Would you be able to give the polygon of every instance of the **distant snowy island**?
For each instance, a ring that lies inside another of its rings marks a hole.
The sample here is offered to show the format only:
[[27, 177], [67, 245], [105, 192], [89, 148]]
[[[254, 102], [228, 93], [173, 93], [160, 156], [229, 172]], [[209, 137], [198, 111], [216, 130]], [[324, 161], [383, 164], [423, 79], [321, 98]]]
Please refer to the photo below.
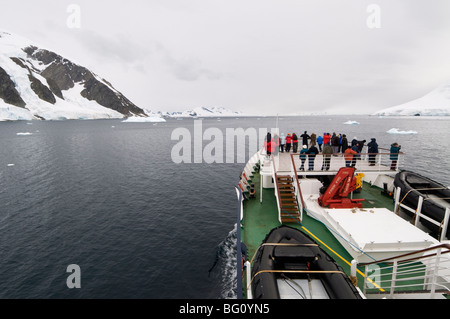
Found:
[[159, 116], [165, 118], [196, 118], [219, 117], [231, 117], [248, 116], [244, 114], [245, 113], [230, 110], [230, 109], [222, 107], [218, 107], [212, 106], [214, 107], [198, 107], [188, 110], [182, 111], [168, 112], [164, 112], [160, 111], [156, 113], [150, 110], [146, 110], [146, 113], [152, 116]]
[[450, 82], [437, 88], [421, 98], [399, 105], [381, 110], [373, 114], [377, 116], [450, 116]]

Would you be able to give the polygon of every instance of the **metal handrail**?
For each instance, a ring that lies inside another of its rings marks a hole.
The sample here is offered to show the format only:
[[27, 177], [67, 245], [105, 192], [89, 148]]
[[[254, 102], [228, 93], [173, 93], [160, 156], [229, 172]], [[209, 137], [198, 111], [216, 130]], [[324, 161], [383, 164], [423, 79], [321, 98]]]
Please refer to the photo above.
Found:
[[[450, 244], [442, 244], [436, 246], [405, 254], [373, 262], [365, 263], [361, 263], [360, 266], [365, 266], [365, 278], [368, 278], [367, 273], [370, 265], [377, 264], [386, 264], [386, 266], [379, 268], [379, 274], [375, 276], [379, 279], [375, 282], [379, 284], [384, 283], [389, 285], [390, 294], [392, 298], [396, 292], [399, 293], [410, 291], [414, 287], [420, 287], [416, 292], [428, 293], [431, 298], [434, 298], [438, 292], [448, 293], [450, 290], [450, 281], [446, 277], [450, 271], [448, 265], [450, 259], [441, 260], [442, 255], [450, 253]], [[436, 253], [426, 254], [424, 253], [434, 250]], [[423, 254], [418, 256], [411, 258], [407, 258], [418, 254]], [[366, 293], [366, 282], [364, 285], [364, 293]], [[447, 262], [447, 266], [443, 265]], [[439, 272], [444, 270], [444, 273]], [[402, 290], [407, 288], [407, 291]]]
[[[408, 253], [401, 255], [371, 262], [365, 263], [361, 263], [358, 265], [363, 266], [368, 266], [373, 264], [384, 263], [389, 263], [390, 260], [398, 259], [414, 255], [419, 254], [438, 249], [442, 248], [446, 248], [448, 250], [440, 254], [442, 255], [443, 254], [450, 253], [450, 244], [439, 244], [441, 245], [431, 247], [417, 251]], [[403, 262], [415, 260], [419, 260], [421, 259], [435, 256], [437, 254], [430, 254], [432, 255], [417, 256], [419, 257], [401, 260], [401, 262]]]
[[272, 159], [273, 169], [273, 173], [275, 186], [277, 193], [277, 197], [276, 195], [277, 200], [278, 212], [279, 221], [281, 222], [281, 194], [278, 185], [278, 176], [276, 170], [275, 162]]
[[302, 207], [302, 208], [306, 206], [305, 205], [303, 197], [301, 190], [299, 181], [296, 167], [295, 162], [293, 156], [295, 155], [291, 154], [291, 162], [295, 177], [297, 186], [297, 190], [299, 194], [300, 199]]
[[[380, 152], [378, 153], [358, 153], [352, 156], [353, 160], [357, 160], [356, 165], [361, 171], [396, 171], [398, 172], [400, 168], [403, 164], [406, 154], [402, 152], [398, 153], [388, 153]], [[332, 163], [338, 163], [338, 167], [344, 167], [346, 154], [342, 153], [336, 153], [334, 154], [330, 154], [331, 160], [331, 172], [336, 171], [336, 164], [334, 166]], [[316, 154], [316, 159], [320, 159], [326, 155], [322, 153]], [[393, 161], [396, 161], [395, 168], [394, 170], [392, 168]], [[299, 152], [290, 155], [298, 157]], [[398, 159], [390, 159], [393, 154]], [[314, 169], [314, 171], [319, 171], [318, 169]], [[308, 175], [308, 172], [305, 172], [305, 175]], [[338, 158], [338, 162], [335, 162]], [[364, 163], [368, 164], [366, 165], [362, 163]], [[359, 166], [362, 164], [363, 166]]]

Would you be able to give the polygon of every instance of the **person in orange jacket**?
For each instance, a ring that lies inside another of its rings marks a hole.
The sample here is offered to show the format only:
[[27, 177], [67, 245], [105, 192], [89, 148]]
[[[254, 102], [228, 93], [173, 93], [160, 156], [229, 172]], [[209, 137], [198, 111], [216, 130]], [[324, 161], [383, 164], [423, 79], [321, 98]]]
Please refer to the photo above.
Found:
[[346, 167], [348, 167], [352, 166], [352, 162], [354, 155], [358, 154], [357, 153], [356, 151], [352, 150], [352, 148], [347, 148], [344, 153], [344, 155]]

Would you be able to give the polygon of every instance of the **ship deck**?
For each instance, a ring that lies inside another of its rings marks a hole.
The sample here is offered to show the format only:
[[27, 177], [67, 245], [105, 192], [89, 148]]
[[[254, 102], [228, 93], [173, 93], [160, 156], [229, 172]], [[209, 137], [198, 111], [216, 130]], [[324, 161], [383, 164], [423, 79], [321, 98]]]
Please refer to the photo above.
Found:
[[[263, 203], [260, 202], [261, 193], [256, 191], [256, 198], [249, 199], [244, 202], [244, 217], [241, 223], [241, 239], [246, 245], [250, 261], [268, 233], [272, 229], [279, 226], [277, 202], [273, 189], [268, 189], [262, 188]], [[287, 225], [298, 229], [304, 232], [313, 238], [344, 270], [348, 275], [350, 272], [350, 264], [353, 258], [337, 240], [327, 227], [319, 221], [303, 213], [303, 218], [301, 223], [293, 220], [293, 223], [284, 223]], [[393, 206], [392, 198], [380, 196], [381, 189], [377, 187], [372, 187], [368, 184], [364, 183], [362, 192], [354, 197], [366, 198], [364, 205], [372, 208], [374, 204], [378, 207], [385, 207], [392, 210]], [[259, 189], [260, 183], [260, 176], [257, 172], [251, 182], [255, 184], [256, 189]], [[362, 276], [358, 274], [358, 282], [363, 282]]]
[[[256, 197], [246, 200], [243, 204], [244, 214], [241, 223], [241, 241], [246, 244], [248, 259], [251, 261], [257, 250], [269, 232], [274, 228], [280, 226], [278, 218], [277, 200], [274, 193], [274, 189], [268, 188], [263, 188], [262, 193], [257, 192]], [[350, 254], [336, 239], [335, 235], [321, 222], [304, 213], [302, 221], [300, 222], [294, 220], [290, 223], [283, 223], [289, 226], [296, 228], [307, 234], [315, 240], [323, 250], [327, 252], [348, 275], [350, 274], [351, 262], [353, 258]], [[382, 194], [383, 190], [377, 187], [364, 182], [360, 193], [355, 193], [355, 197], [367, 199], [362, 206], [368, 209], [374, 207], [385, 208], [393, 211], [394, 205], [392, 198]], [[364, 267], [358, 267], [357, 279], [359, 288], [363, 290], [364, 277], [363, 279]], [[260, 184], [260, 176], [258, 172], [252, 177], [252, 182], [258, 190]], [[243, 280], [243, 295], [245, 296], [247, 285], [244, 275]], [[379, 292], [384, 293], [383, 287], [379, 287]], [[263, 198], [261, 203], [260, 198], [261, 194]]]
[[[267, 157], [261, 157], [261, 169], [253, 173], [250, 182], [256, 191], [252, 197], [243, 201], [241, 220], [240, 239], [246, 245], [248, 261], [252, 262], [253, 257], [269, 232], [273, 229], [281, 225], [279, 217], [278, 202], [273, 177], [271, 185], [270, 178], [274, 174], [272, 169], [275, 168], [277, 173], [281, 175], [284, 171], [288, 177], [296, 171], [301, 181], [300, 185], [308, 185], [309, 182], [317, 184], [317, 178], [321, 175], [335, 175], [343, 164], [344, 159], [340, 155], [332, 159], [330, 170], [326, 171], [321, 170], [322, 156], [316, 158], [316, 164], [313, 171], [307, 171], [308, 161], [304, 164], [306, 171], [300, 171], [298, 155], [291, 156], [286, 153], [275, 157], [275, 161], [267, 161]], [[308, 235], [341, 266], [345, 273], [351, 275], [351, 263], [354, 258], [338, 239], [340, 234], [329, 228], [312, 214], [304, 210], [301, 219], [291, 218], [292, 222], [284, 220], [283, 224], [296, 228]], [[394, 210], [394, 200], [381, 187], [388, 180], [381, 178], [378, 182], [378, 177], [395, 174], [397, 171], [391, 171], [389, 165], [382, 165], [380, 160], [376, 166], [368, 165], [366, 160], [357, 161], [357, 173], [365, 174], [365, 179], [371, 183], [364, 182], [361, 191], [352, 194], [353, 198], [364, 198], [362, 210], [374, 210], [374, 207], [381, 212]], [[358, 287], [363, 291], [364, 281], [364, 266], [358, 266], [357, 277]], [[374, 283], [375, 294], [383, 295], [388, 292], [382, 288], [388, 288], [387, 284], [379, 286]], [[244, 269], [242, 285], [242, 293], [246, 298], [247, 283]], [[377, 179], [379, 187], [371, 185]], [[314, 199], [310, 197], [304, 197], [306, 202]], [[405, 288], [403, 292], [412, 291], [412, 288]], [[359, 229], [355, 229], [355, 234], [359, 234]]]

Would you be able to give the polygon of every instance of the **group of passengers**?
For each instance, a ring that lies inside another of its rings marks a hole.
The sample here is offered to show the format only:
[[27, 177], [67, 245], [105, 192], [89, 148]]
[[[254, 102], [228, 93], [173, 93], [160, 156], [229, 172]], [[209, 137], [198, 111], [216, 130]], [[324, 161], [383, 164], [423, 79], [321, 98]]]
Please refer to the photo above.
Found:
[[[349, 145], [348, 139], [345, 134], [328, 133], [318, 136], [313, 132], [310, 136], [306, 131], [300, 136], [302, 145], [299, 155], [301, 162], [300, 170], [304, 172], [306, 159], [308, 159], [308, 171], [314, 170], [314, 164], [316, 155], [322, 153], [323, 157], [322, 170], [328, 171], [330, 168], [331, 156], [337, 156], [341, 153], [344, 157], [346, 167], [355, 167], [357, 160], [361, 159], [361, 153], [367, 140], [359, 140], [355, 136]], [[291, 147], [294, 154], [298, 152], [299, 138], [295, 133], [285, 135], [283, 132], [278, 138], [276, 135], [272, 138], [269, 132], [265, 142], [265, 147], [268, 155], [278, 151], [282, 153], [291, 151]], [[370, 166], [376, 166], [376, 157], [379, 152], [377, 143], [375, 138], [371, 138], [371, 141], [367, 144], [368, 150], [368, 161]], [[391, 170], [397, 169], [398, 153], [400, 152], [401, 146], [397, 143], [392, 143], [390, 150]]]

